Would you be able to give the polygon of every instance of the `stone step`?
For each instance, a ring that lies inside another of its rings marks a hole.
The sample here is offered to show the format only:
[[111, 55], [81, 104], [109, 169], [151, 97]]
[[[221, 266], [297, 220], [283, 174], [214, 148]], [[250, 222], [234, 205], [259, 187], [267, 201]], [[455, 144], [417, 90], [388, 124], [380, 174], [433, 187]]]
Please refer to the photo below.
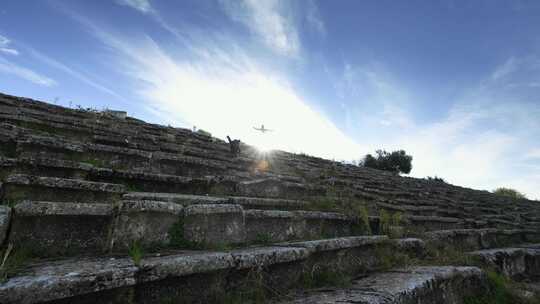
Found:
[[90, 204], [85, 203], [49, 202], [24, 201], [14, 206], [7, 242], [27, 251], [33, 256], [48, 257], [103, 254], [108, 251], [110, 235], [113, 228], [113, 219], [114, 209], [113, 205], [96, 203]]
[[[361, 274], [379, 269], [384, 261], [374, 254], [384, 248], [390, 256], [398, 242], [390, 242], [383, 236], [365, 236], [319, 241], [324, 245], [316, 246], [300, 243], [212, 252], [196, 252], [184, 251], [158, 256], [149, 254], [136, 263], [130, 258], [120, 257], [83, 258], [41, 262], [35, 262], [0, 285], [0, 298], [5, 303], [93, 303], [125, 303], [126, 299], [130, 299], [130, 303], [160, 303], [172, 299], [186, 303], [217, 303], [223, 300], [222, 296], [241, 291], [244, 285], [254, 280], [254, 273], [259, 283], [281, 293], [297, 286], [308, 276], [313, 276], [325, 271]], [[215, 298], [217, 292], [221, 297]]]
[[163, 191], [207, 194], [212, 193], [213, 189], [226, 194], [234, 194], [236, 182], [233, 177], [223, 176], [195, 178], [183, 176], [157, 174], [153, 174], [136, 171], [116, 170], [96, 167], [94, 162], [89, 163], [42, 157], [34, 158], [19, 157], [21, 158], [6, 158], [0, 156], [0, 181], [5, 180], [9, 175], [18, 174], [32, 175], [46, 177], [54, 177], [86, 180], [98, 182], [113, 183], [128, 185], [128, 188], [149, 191]]
[[299, 199], [303, 199], [309, 197], [324, 196], [326, 190], [322, 187], [301, 183], [285, 181], [277, 178], [266, 178], [260, 179], [238, 182], [238, 192], [240, 196], [259, 197], [276, 198]]
[[8, 212], [3, 231], [9, 231], [7, 238], [9, 243], [16, 244], [42, 257], [94, 255], [106, 252], [126, 252], [136, 243], [143, 248], [155, 251], [164, 248], [182, 248], [186, 249], [261, 243], [273, 243], [294, 240], [309, 240], [332, 237], [341, 237], [368, 233], [357, 221], [339, 213], [310, 211], [244, 210], [241, 205], [228, 203], [231, 201], [202, 200], [207, 197], [192, 197], [183, 201], [168, 202], [147, 200], [123, 200], [114, 204], [94, 202], [90, 203], [34, 201], [26, 200], [16, 204], [11, 215]]
[[54, 177], [74, 179], [87, 179], [93, 168], [93, 165], [87, 163], [70, 161], [66, 160], [46, 158], [5, 158], [0, 156], [0, 181], [2, 181], [8, 176], [14, 174], [22, 174], [49, 177]]
[[353, 281], [350, 287], [344, 288], [326, 288], [319, 290], [310, 291], [297, 295], [295, 299], [284, 301], [279, 303], [313, 304], [318, 303], [351, 303], [390, 304], [428, 303], [447, 304], [462, 303], [465, 297], [481, 296], [489, 292], [489, 286], [485, 275], [481, 269], [474, 267], [465, 267], [443, 266], [441, 267], [416, 267], [389, 271], [372, 275]]
[[124, 195], [124, 198], [136, 200], [150, 200], [172, 202], [184, 205], [197, 204], [221, 204], [226, 203], [239, 204], [245, 209], [274, 210], [300, 210], [305, 209], [309, 206], [308, 202], [297, 200], [275, 199], [271, 198], [249, 197], [241, 197], [237, 196], [221, 197], [194, 195], [175, 193], [136, 192], [131, 192]]
[[25, 200], [38, 201], [63, 202], [94, 203], [106, 203], [111, 204], [121, 199], [122, 194], [126, 192], [125, 186], [118, 184], [92, 182], [73, 179], [67, 179], [51, 177], [44, 177], [20, 174], [15, 174], [7, 177], [2, 185], [2, 201], [12, 204], [16, 204]]
[[47, 158], [73, 160], [95, 164], [99, 167], [103, 167], [117, 169], [143, 170], [150, 173], [161, 174], [195, 176], [218, 174], [222, 174], [229, 168], [235, 168], [235, 164], [227, 162], [214, 160], [210, 160], [198, 157], [175, 154], [157, 151], [153, 152], [130, 148], [98, 144], [74, 142], [57, 137], [47, 136], [28, 135], [25, 139], [17, 140], [17, 152], [19, 156], [30, 158]]
[[492, 248], [511, 245], [533, 242], [540, 242], [540, 232], [532, 230], [509, 230], [490, 228], [484, 229], [464, 229], [446, 230], [427, 232], [424, 236], [425, 241], [429, 244], [438, 248], [443, 248], [448, 246], [458, 248], [463, 251], [467, 251]]

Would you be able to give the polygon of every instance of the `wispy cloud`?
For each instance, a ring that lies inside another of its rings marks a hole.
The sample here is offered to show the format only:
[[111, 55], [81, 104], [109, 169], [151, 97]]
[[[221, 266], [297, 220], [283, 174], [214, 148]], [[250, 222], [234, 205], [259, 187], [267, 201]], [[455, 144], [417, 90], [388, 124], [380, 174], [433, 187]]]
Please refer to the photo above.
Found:
[[75, 78], [100, 91], [110, 95], [120, 100], [124, 100], [124, 98], [112, 90], [98, 83], [82, 73], [71, 68], [64, 64], [59, 62], [48, 56], [31, 48], [27, 48], [29, 54], [38, 60], [47, 65], [51, 67], [59, 70]]
[[10, 46], [11, 42], [7, 37], [0, 35], [0, 52], [3, 53], [10, 55], [19, 55], [19, 52], [15, 49], [11, 47]]
[[296, 56], [301, 48], [298, 31], [295, 25], [294, 15], [290, 14], [291, 10], [290, 3], [285, 1], [273, 0], [247, 0], [235, 1], [223, 0], [221, 2], [226, 12], [232, 19], [245, 25], [249, 30], [260, 38], [262, 42], [277, 53], [288, 56]]
[[29, 81], [39, 85], [49, 87], [57, 85], [57, 82], [54, 80], [45, 76], [41, 75], [34, 71], [24, 67], [15, 64], [8, 61], [1, 57], [0, 58], [0, 72], [13, 75]]
[[321, 35], [325, 36], [326, 34], [326, 27], [321, 17], [320, 12], [317, 5], [316, 4], [313, 0], [310, 0], [305, 2], [306, 6], [306, 20], [311, 29], [313, 29], [318, 33]]
[[128, 6], [144, 14], [148, 14], [153, 12], [154, 11], [151, 4], [149, 0], [116, 0], [117, 3], [123, 5]]
[[[501, 64], [475, 86], [463, 90], [463, 95], [453, 103], [446, 115], [434, 122], [420, 122], [411, 115], [410, 102], [415, 97], [407, 94], [404, 87], [383, 72], [369, 66], [365, 67], [345, 66], [342, 76], [336, 84], [336, 89], [344, 100], [348, 101], [348, 111], [354, 113], [352, 120], [368, 131], [359, 138], [362, 147], [374, 147], [389, 149], [404, 149], [414, 156], [412, 175], [418, 177], [437, 175], [454, 184], [489, 190], [502, 186], [513, 187], [525, 193], [531, 198], [540, 199], [540, 177], [538, 173], [540, 152], [537, 144], [540, 139], [540, 113], [539, 100], [534, 97], [540, 95], [539, 87], [531, 87], [525, 92], [523, 87], [511, 87], [507, 85], [515, 82], [532, 83], [540, 78], [540, 70], [533, 67], [536, 60], [533, 56], [528, 58], [511, 58]], [[361, 103], [366, 98], [370, 103]], [[370, 132], [376, 136], [368, 136]]]

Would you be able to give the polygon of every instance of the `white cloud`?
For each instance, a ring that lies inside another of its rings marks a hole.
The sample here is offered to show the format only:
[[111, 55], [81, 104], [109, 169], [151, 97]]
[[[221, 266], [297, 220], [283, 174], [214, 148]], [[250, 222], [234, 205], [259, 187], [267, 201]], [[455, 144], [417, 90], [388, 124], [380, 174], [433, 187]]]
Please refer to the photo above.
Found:
[[306, 20], [309, 26], [321, 35], [325, 36], [326, 34], [326, 27], [320, 15], [319, 9], [313, 0], [310, 0], [305, 2], [306, 6]]
[[493, 72], [491, 76], [492, 80], [497, 80], [502, 78], [511, 73], [516, 69], [518, 65], [518, 61], [514, 57], [510, 57], [505, 63], [501, 65]]
[[540, 159], [540, 148], [534, 148], [530, 150], [525, 154], [525, 158], [534, 159]]
[[149, 0], [116, 0], [117, 4], [128, 6], [144, 14], [152, 13], [154, 11]]
[[10, 42], [10, 41], [7, 37], [0, 35], [0, 46], [7, 46]]
[[15, 55], [15, 56], [19, 55], [19, 52], [17, 50], [10, 48], [0, 48], [0, 52], [1, 52], [11, 55]]
[[0, 52], [3, 53], [10, 55], [15, 55], [15, 56], [19, 55], [19, 52], [15, 49], [11, 47], [10, 46], [11, 42], [7, 37], [0, 35]]
[[291, 13], [291, 8], [287, 2], [276, 0], [247, 0], [235, 1], [223, 0], [221, 2], [227, 13], [232, 19], [243, 24], [247, 27], [263, 41], [263, 43], [276, 52], [283, 55], [294, 57], [298, 54], [300, 47], [299, 35], [295, 23], [294, 17]]
[[4, 59], [0, 57], [0, 72], [13, 75], [29, 81], [34, 83], [40, 85], [48, 87], [54, 86], [58, 83], [52, 79], [45, 76], [39, 74], [27, 68], [11, 63]]

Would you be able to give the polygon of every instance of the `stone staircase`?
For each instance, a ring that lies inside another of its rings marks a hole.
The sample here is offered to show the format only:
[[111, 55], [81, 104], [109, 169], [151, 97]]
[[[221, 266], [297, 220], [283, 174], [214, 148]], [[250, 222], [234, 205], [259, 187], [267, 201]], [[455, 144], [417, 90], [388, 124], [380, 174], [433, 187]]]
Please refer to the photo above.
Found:
[[[462, 303], [464, 297], [490, 293], [484, 270], [464, 265], [426, 265], [431, 254], [451, 248], [477, 255], [484, 250], [540, 242], [540, 203], [527, 200], [512, 200], [489, 193], [432, 181], [405, 177], [308, 156], [276, 151], [262, 153], [242, 143], [241, 155], [232, 155], [225, 141], [189, 130], [150, 124], [130, 117], [119, 117], [104, 112], [68, 109], [33, 100], [0, 94], [0, 303], [250, 303], [271, 302], [318, 303]], [[342, 283], [348, 286], [329, 290], [308, 290]], [[533, 246], [527, 250], [534, 257], [537, 249]], [[527, 273], [530, 278], [540, 273]]]

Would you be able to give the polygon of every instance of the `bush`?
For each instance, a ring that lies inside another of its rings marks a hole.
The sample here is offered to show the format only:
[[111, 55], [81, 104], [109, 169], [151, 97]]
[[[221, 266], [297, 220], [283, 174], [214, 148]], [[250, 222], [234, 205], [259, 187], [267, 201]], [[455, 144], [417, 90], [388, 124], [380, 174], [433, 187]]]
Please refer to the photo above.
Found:
[[428, 179], [426, 180], [434, 182], [446, 183], [446, 182], [443, 178], [436, 176], [430, 177], [432, 176], [428, 176], [424, 179]]
[[526, 198], [525, 194], [521, 193], [518, 191], [514, 189], [501, 187], [494, 190], [493, 189], [493, 193], [498, 195], [505, 196], [515, 199], [526, 199]]
[[403, 173], [407, 174], [411, 172], [412, 168], [412, 156], [406, 154], [405, 150], [400, 150], [391, 152], [391, 153], [384, 150], [376, 150], [376, 156], [370, 155], [372, 154], [367, 154], [362, 161], [362, 165], [365, 167], [382, 170], [393, 172], [397, 174], [399, 173]]

